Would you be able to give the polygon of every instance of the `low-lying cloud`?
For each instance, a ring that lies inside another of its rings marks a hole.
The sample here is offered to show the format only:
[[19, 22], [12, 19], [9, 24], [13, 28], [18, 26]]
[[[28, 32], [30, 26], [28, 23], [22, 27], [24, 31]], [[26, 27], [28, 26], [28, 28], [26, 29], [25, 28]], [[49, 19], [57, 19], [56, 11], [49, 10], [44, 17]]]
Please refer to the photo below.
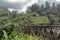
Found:
[[37, 0], [21, 0], [23, 1], [19, 0], [18, 1], [16, 0], [0, 0], [0, 6], [11, 8], [22, 11], [25, 11], [28, 6], [30, 6], [35, 3], [39, 1]]

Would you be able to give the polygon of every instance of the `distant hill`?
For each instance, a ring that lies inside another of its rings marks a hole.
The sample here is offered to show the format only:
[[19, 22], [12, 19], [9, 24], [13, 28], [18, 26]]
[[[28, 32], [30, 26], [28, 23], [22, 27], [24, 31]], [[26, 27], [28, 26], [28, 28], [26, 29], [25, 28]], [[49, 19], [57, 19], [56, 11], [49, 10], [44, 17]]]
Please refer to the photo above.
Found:
[[55, 1], [57, 0], [38, 0], [38, 3], [36, 4], [40, 5], [45, 4], [46, 1], [48, 1], [52, 6], [52, 3], [56, 2], [54, 3], [59, 4], [60, 2]]

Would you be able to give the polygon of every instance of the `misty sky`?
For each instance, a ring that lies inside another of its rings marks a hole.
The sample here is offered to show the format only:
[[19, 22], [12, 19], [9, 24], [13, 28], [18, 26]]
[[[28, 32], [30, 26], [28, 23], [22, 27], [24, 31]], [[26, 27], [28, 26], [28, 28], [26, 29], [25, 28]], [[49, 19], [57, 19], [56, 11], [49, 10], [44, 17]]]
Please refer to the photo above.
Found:
[[36, 3], [40, 4], [40, 2], [43, 3], [46, 1], [53, 2], [55, 1], [60, 2], [60, 0], [0, 0], [0, 6], [11, 8], [20, 10], [21, 11], [25, 11], [27, 7], [32, 5], [32, 4]]

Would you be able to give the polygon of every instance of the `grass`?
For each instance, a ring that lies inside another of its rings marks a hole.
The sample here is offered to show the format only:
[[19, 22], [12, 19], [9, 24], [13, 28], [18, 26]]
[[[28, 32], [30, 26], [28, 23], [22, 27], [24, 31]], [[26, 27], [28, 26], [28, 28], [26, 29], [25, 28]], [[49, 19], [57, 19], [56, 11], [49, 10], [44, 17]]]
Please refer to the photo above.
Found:
[[1, 39], [4, 40], [39, 40], [39, 37], [30, 35], [25, 34], [21, 33], [15, 34], [15, 31], [11, 33], [12, 34], [8, 36], [6, 32], [6, 31], [3, 30], [4, 36], [5, 37]]
[[37, 25], [42, 23], [43, 24], [49, 24], [49, 19], [48, 21], [47, 17], [43, 16], [39, 17], [40, 16], [36, 17], [31, 17], [32, 24], [33, 24]]

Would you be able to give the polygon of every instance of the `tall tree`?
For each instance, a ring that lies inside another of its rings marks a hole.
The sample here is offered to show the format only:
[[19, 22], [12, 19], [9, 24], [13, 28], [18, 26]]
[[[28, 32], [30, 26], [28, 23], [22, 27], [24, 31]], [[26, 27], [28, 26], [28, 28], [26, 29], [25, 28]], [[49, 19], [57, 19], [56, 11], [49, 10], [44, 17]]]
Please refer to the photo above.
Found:
[[30, 7], [27, 8], [27, 11], [34, 12], [38, 12], [39, 8], [39, 4], [38, 6], [36, 3], [34, 4]]
[[60, 12], [60, 4], [57, 4], [57, 11]]
[[44, 8], [44, 4], [42, 4], [40, 8], [42, 10], [39, 10], [43, 12], [45, 7]]
[[55, 1], [52, 5], [52, 7], [56, 7]]
[[50, 4], [47, 0], [45, 4], [46, 8], [46, 9], [50, 8]]

